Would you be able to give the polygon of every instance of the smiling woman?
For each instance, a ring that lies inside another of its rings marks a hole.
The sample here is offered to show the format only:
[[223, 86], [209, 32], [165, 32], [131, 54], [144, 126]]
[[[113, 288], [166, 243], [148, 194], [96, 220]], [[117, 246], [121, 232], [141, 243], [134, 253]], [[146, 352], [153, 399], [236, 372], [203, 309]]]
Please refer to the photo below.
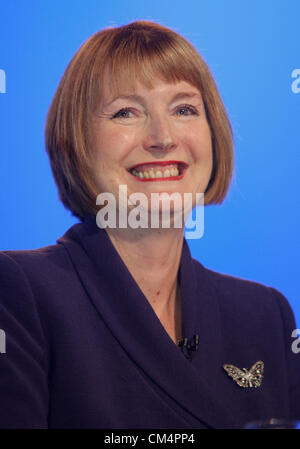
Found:
[[[293, 312], [284, 296], [272, 287], [214, 272], [191, 257], [183, 227], [165, 226], [163, 220], [156, 226], [140, 227], [126, 225], [131, 221], [124, 220], [104, 229], [97, 226], [98, 202], [99, 194], [114, 198], [115, 209], [121, 209], [123, 186], [132, 198], [159, 196], [163, 203], [146, 202], [140, 211], [162, 218], [167, 199], [191, 197], [190, 210], [202, 199], [205, 205], [222, 203], [230, 186], [233, 169], [233, 140], [231, 126], [215, 83], [206, 64], [195, 48], [179, 34], [158, 24], [146, 21], [137, 21], [124, 26], [101, 30], [86, 41], [71, 60], [59, 84], [48, 113], [45, 131], [46, 147], [61, 201], [79, 221], [51, 246], [32, 250], [0, 252], [0, 292], [1, 325], [6, 337], [6, 352], [0, 356], [0, 428], [218, 428], [241, 427], [254, 420], [285, 419], [300, 418], [300, 358], [292, 348], [291, 334], [295, 327]], [[170, 211], [173, 220], [179, 215], [185, 223], [186, 215], [174, 202]], [[135, 212], [126, 199], [126, 216]]]
[[[233, 168], [233, 142], [231, 128], [224, 106], [209, 70], [203, 59], [192, 45], [180, 35], [158, 24], [140, 21], [118, 28], [110, 28], [102, 30], [95, 34], [82, 45], [68, 66], [55, 95], [48, 114], [46, 129], [46, 145], [62, 203], [76, 216], [81, 219], [87, 212], [92, 214], [96, 212], [95, 198], [99, 190], [93, 181], [94, 177], [94, 161], [89, 157], [95, 140], [91, 136], [94, 119], [98, 125], [98, 135], [102, 126], [119, 131], [120, 127], [145, 124], [145, 120], [155, 110], [171, 105], [178, 110], [172, 112], [172, 116], [184, 121], [197, 117], [198, 121], [194, 126], [201, 125], [205, 116], [211, 135], [213, 154], [213, 168], [205, 194], [205, 204], [222, 203], [229, 187]], [[185, 108], [190, 114], [178, 114]], [[147, 109], [145, 102], [149, 105], [152, 98], [151, 110]], [[158, 124], [153, 122], [152, 126], [162, 124], [157, 117]], [[134, 111], [133, 105], [140, 106]]]
[[[153, 82], [153, 88], [146, 88], [137, 81], [134, 94], [118, 97], [109, 102], [111, 89], [108, 80], [104, 80], [103, 99], [93, 119], [91, 146], [93, 162], [93, 176], [99, 192], [109, 192], [118, 199], [119, 185], [126, 185], [130, 198], [137, 190], [145, 196], [148, 206], [149, 220], [166, 208], [166, 199], [155, 206], [152, 197], [158, 194], [167, 193], [171, 199], [177, 193], [182, 199], [188, 192], [193, 198], [191, 208], [196, 205], [197, 193], [205, 191], [211, 177], [213, 162], [213, 154], [210, 129], [207, 120], [201, 94], [196, 88], [184, 81], [173, 83], [162, 81]], [[175, 205], [174, 199], [172, 205], [173, 225], [175, 216], [183, 215], [181, 202]], [[187, 100], [191, 101], [189, 106], [182, 102]], [[126, 112], [126, 116], [120, 115], [120, 112]], [[189, 114], [178, 114], [183, 111]], [[142, 204], [139, 209], [144, 209]]]

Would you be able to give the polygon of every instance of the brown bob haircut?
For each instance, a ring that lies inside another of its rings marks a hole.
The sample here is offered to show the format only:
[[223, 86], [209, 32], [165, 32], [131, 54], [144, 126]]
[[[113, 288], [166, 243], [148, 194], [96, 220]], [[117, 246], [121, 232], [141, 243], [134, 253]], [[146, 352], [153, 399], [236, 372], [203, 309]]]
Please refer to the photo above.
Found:
[[202, 96], [211, 133], [213, 152], [213, 167], [211, 177], [204, 195], [206, 205], [222, 203], [229, 188], [233, 170], [233, 137], [229, 119], [213, 78], [206, 64], [195, 48], [187, 40], [177, 33], [159, 24], [147, 21], [136, 21], [123, 26], [106, 28], [96, 33], [83, 43], [68, 65], [58, 86], [47, 115], [45, 129], [45, 143], [55, 181], [57, 185], [60, 199], [66, 208], [82, 221], [85, 215], [96, 215], [99, 209], [96, 205], [96, 198], [99, 193], [93, 180], [91, 153], [89, 145], [92, 119], [96, 107], [102, 97], [103, 81], [107, 73], [116, 96], [124, 88], [133, 90], [137, 80], [151, 89], [153, 80], [159, 78], [164, 81], [172, 83], [183, 80], [198, 88]]

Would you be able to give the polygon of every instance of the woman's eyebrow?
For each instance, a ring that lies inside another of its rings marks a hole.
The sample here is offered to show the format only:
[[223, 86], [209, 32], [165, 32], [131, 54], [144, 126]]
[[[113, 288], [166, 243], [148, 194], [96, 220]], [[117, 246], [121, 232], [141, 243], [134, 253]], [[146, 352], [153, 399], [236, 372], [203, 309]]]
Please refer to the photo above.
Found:
[[[108, 106], [114, 102], [120, 99], [130, 100], [144, 104], [144, 97], [141, 96], [137, 94], [130, 94], [128, 95], [120, 95], [114, 98], [110, 101], [106, 103], [105, 102], [105, 106]], [[186, 98], [190, 98], [197, 97], [202, 98], [200, 93], [194, 92], [190, 92], [186, 91], [188, 92], [179, 92], [174, 95], [171, 100], [171, 102], [173, 102], [179, 99]]]

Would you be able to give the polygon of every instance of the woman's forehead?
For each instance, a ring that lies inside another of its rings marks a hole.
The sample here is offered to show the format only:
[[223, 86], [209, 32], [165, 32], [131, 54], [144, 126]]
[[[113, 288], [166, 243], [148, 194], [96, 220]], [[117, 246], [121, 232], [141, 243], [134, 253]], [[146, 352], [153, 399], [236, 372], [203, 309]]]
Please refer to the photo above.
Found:
[[118, 98], [122, 98], [147, 95], [153, 93], [154, 91], [159, 95], [173, 95], [178, 94], [178, 97], [182, 97], [185, 95], [186, 97], [201, 96], [199, 89], [185, 80], [180, 80], [173, 82], [155, 78], [151, 82], [151, 84], [146, 84], [139, 80], [133, 80], [121, 83], [120, 84], [108, 82], [103, 83], [102, 88], [102, 101], [107, 104], [117, 100]]

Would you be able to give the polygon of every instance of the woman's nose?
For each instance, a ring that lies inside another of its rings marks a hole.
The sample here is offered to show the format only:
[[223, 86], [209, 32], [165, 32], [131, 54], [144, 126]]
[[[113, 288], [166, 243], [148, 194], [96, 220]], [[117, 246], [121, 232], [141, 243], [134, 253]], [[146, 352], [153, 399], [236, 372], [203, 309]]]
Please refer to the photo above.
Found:
[[169, 150], [174, 149], [177, 145], [171, 125], [167, 118], [157, 117], [150, 118], [145, 130], [144, 149], [149, 151], [158, 150]]

